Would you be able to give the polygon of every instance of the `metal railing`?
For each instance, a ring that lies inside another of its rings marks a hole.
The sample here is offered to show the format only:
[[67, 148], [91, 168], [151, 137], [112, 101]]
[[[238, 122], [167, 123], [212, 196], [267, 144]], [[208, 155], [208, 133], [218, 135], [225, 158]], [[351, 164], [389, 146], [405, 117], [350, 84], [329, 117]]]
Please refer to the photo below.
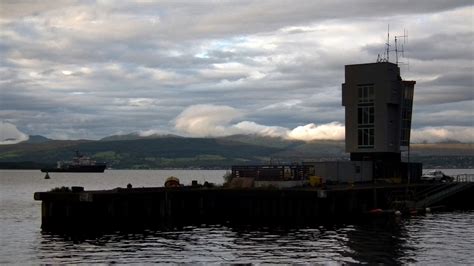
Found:
[[423, 199], [420, 200], [416, 202], [416, 206], [417, 208], [426, 207], [436, 203], [446, 198], [464, 190], [469, 188], [474, 185], [474, 182], [464, 181], [465, 182], [460, 182], [450, 185], [446, 185], [444, 189], [439, 190]]
[[455, 185], [457, 183], [451, 182], [449, 183], [442, 183], [436, 184], [425, 189], [417, 192], [414, 199], [416, 200], [414, 201], [419, 201], [423, 200], [428, 197], [432, 195], [436, 194], [450, 187]]
[[458, 174], [460, 175], [453, 176], [453, 182], [474, 182], [474, 174]]

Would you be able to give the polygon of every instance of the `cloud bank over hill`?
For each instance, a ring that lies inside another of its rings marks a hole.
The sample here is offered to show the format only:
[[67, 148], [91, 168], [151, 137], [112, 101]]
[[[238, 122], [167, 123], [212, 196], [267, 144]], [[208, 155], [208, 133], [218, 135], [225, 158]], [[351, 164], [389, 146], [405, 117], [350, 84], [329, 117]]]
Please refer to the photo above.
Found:
[[421, 143], [425, 142], [430, 143], [450, 141], [457, 141], [467, 143], [474, 143], [474, 127], [456, 127], [450, 126], [448, 127], [428, 127], [412, 130], [411, 143]]
[[208, 137], [225, 136], [239, 134], [252, 134], [264, 136], [277, 137], [288, 139], [309, 141], [314, 140], [344, 140], [344, 126], [337, 122], [334, 122], [322, 125], [309, 124], [304, 126], [300, 126], [293, 129], [277, 126], [270, 126], [264, 125], [251, 121], [242, 120], [245, 116], [245, 112], [228, 106], [208, 105], [195, 105], [187, 108], [175, 119], [175, 129], [180, 133], [190, 136]]
[[28, 135], [18, 130], [16, 126], [10, 123], [0, 121], [0, 145], [15, 144], [29, 139]]
[[[175, 120], [175, 128], [177, 132], [188, 136], [199, 137], [211, 137], [226, 136], [238, 134], [252, 134], [264, 136], [277, 137], [287, 139], [308, 141], [315, 140], [336, 140], [340, 141], [345, 139], [345, 129], [344, 125], [338, 122], [334, 122], [318, 125], [312, 123], [291, 129], [283, 127], [262, 125], [252, 121], [248, 121], [244, 120], [246, 115], [244, 111], [227, 106], [207, 105], [196, 105], [186, 108]], [[474, 143], [474, 128], [470, 127], [426, 127], [412, 130], [412, 143], [453, 141], [454, 140], [469, 143]]]
[[[195, 105], [187, 108], [173, 120], [175, 130], [171, 133], [190, 137], [219, 137], [239, 134], [275, 137], [292, 140], [310, 141], [317, 140], [327, 140], [344, 141], [345, 137], [345, 128], [343, 124], [335, 122], [319, 125], [312, 123], [296, 127], [292, 129], [283, 127], [263, 125], [252, 121], [241, 120], [245, 118], [245, 112], [228, 106], [204, 105]], [[432, 143], [457, 141], [465, 143], [474, 143], [474, 128], [470, 127], [425, 127], [427, 128], [412, 129], [411, 143]], [[28, 135], [18, 130], [16, 126], [10, 123], [4, 122], [0, 122], [0, 145], [15, 144], [29, 139]], [[137, 132], [139, 137], [147, 137], [155, 135], [169, 135], [170, 133], [159, 130], [150, 129]]]

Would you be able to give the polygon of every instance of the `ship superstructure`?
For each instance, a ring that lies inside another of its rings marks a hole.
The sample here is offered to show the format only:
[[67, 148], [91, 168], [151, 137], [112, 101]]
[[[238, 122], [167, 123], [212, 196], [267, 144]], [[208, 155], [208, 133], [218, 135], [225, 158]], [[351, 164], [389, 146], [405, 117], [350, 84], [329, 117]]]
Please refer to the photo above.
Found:
[[104, 172], [106, 165], [105, 163], [98, 163], [94, 160], [89, 157], [79, 153], [77, 150], [76, 154], [71, 161], [58, 161], [56, 168], [42, 168], [41, 171], [44, 172]]

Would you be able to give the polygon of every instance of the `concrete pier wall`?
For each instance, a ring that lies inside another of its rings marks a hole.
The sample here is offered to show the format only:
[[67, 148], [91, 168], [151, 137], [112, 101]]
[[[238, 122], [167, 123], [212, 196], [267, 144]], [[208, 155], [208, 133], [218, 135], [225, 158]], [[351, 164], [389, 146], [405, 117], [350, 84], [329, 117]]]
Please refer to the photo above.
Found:
[[[406, 187], [402, 186], [375, 187], [368, 186], [364, 188], [344, 188], [325, 190], [311, 188], [289, 189], [262, 189], [194, 188], [190, 187], [172, 188], [145, 188], [119, 189], [104, 191], [60, 192], [35, 192], [35, 200], [42, 200], [42, 229], [47, 230], [88, 230], [92, 229], [141, 228], [150, 228], [171, 225], [180, 225], [210, 223], [265, 224], [269, 223], [286, 224], [300, 224], [324, 221], [330, 219], [351, 219], [365, 214], [375, 208], [388, 209], [392, 208], [391, 204], [399, 195], [406, 194]], [[426, 186], [410, 186], [409, 194], [426, 188]]]

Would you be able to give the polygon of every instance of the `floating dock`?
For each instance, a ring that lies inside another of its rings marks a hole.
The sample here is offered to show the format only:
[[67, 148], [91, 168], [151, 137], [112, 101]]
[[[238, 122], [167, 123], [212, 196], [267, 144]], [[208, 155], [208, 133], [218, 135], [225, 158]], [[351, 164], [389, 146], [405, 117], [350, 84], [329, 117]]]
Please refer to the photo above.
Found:
[[237, 189], [222, 187], [195, 187], [191, 186], [171, 188], [158, 187], [154, 188], [120, 188], [98, 191], [85, 191], [80, 187], [74, 187], [70, 191], [36, 192], [33, 199], [42, 201], [42, 229], [48, 231], [71, 231], [151, 228], [199, 224], [312, 224], [336, 219], [348, 220], [369, 215], [374, 212], [393, 213], [396, 209], [404, 213], [411, 212], [428, 207], [448, 203], [454, 206], [464, 203], [466, 208], [472, 208], [472, 194], [474, 190], [474, 182], [454, 182], [452, 183], [420, 184], [403, 185], [399, 184], [376, 185], [371, 184], [352, 186], [336, 186], [323, 189], [307, 187], [278, 189], [274, 188], [243, 188]]

